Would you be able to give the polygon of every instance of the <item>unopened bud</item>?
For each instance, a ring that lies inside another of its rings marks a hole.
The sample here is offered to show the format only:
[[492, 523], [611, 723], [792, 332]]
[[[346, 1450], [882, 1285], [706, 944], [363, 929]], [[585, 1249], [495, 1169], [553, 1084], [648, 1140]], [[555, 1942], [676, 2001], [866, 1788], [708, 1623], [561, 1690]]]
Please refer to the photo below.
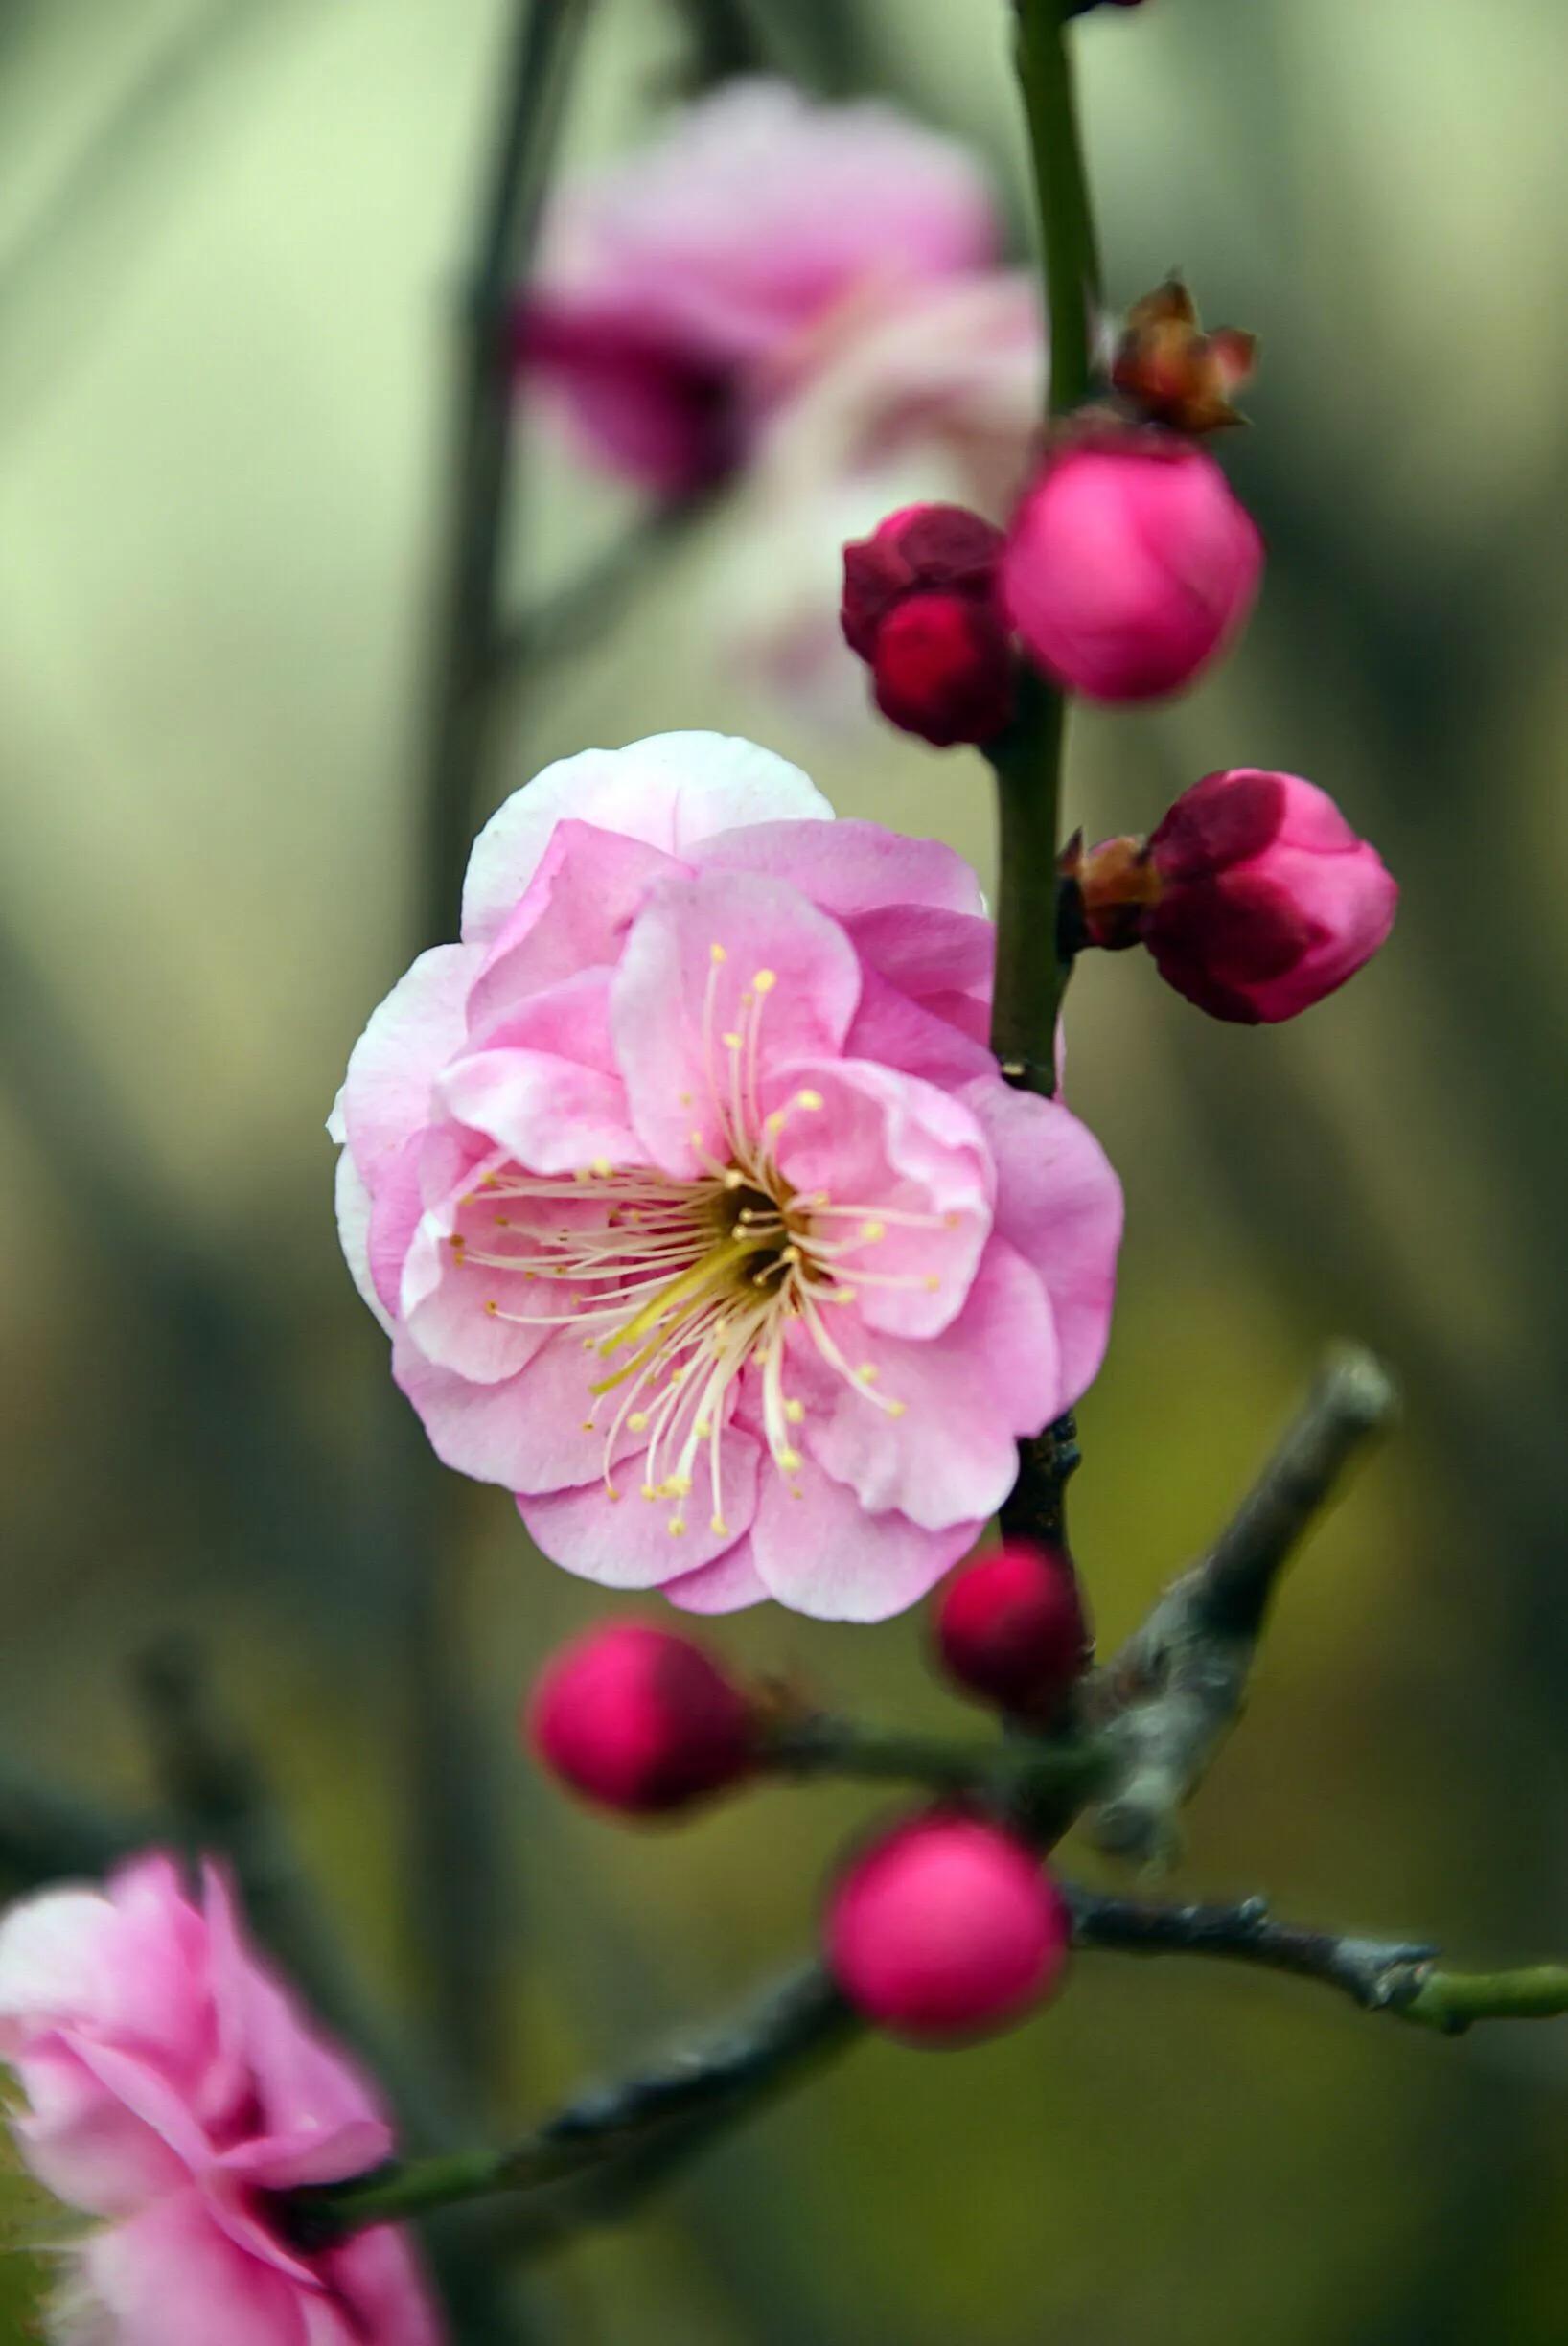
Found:
[[845, 545], [842, 626], [848, 645], [871, 667], [876, 702], [891, 723], [938, 746], [989, 740], [1003, 729], [1013, 711], [1016, 670], [1009, 633], [997, 600], [997, 572], [1004, 540], [993, 525], [959, 506], [931, 505], [906, 508], [888, 518], [868, 539]]
[[940, 1810], [902, 1825], [854, 1859], [832, 1893], [825, 1924], [827, 1961], [840, 1989], [867, 2020], [895, 2036], [928, 2046], [968, 2040], [1015, 2023], [1056, 1990], [1066, 1966], [1072, 1920], [1062, 1895], [1029, 1849], [1010, 1833], [979, 1817]]
[[668, 1814], [740, 1780], [752, 1764], [756, 1730], [749, 1699], [694, 1639], [642, 1622], [621, 1622], [589, 1631], [550, 1660], [536, 1686], [525, 1721], [526, 1736], [546, 1765], [580, 1793], [605, 1806], [631, 1814]]
[[1264, 559], [1260, 535], [1210, 455], [1191, 443], [1159, 430], [1099, 426], [1066, 436], [1049, 452], [1013, 522], [1003, 565], [1003, 598], [1027, 656], [1058, 683], [1095, 702], [1117, 703], [1164, 697], [1190, 683], [1238, 633], [1256, 597]]
[[1092, 1644], [1076, 1574], [1064, 1551], [1014, 1541], [989, 1555], [961, 1566], [941, 1590], [934, 1613], [936, 1648], [947, 1672], [968, 1692], [1039, 1727], [1056, 1722], [1089, 1662]]

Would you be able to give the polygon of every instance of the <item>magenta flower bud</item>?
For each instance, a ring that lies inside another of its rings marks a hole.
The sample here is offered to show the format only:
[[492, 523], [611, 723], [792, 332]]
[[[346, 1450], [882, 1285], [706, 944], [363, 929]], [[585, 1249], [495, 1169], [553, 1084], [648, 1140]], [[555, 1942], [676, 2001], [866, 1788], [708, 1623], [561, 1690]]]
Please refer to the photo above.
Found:
[[951, 591], [985, 606], [992, 603], [1004, 540], [1002, 532], [981, 517], [955, 504], [927, 504], [905, 507], [888, 516], [868, 538], [845, 544], [842, 626], [847, 643], [866, 662], [873, 660], [878, 631], [889, 611], [908, 595], [925, 590]]
[[1011, 1714], [1046, 1726], [1060, 1715], [1067, 1695], [1089, 1665], [1091, 1639], [1076, 1574], [1069, 1557], [1060, 1548], [1036, 1546], [1019, 1541], [962, 1566], [948, 1581], [937, 1598], [933, 1624], [938, 1654], [949, 1675], [966, 1691]]
[[590, 1631], [563, 1649], [546, 1667], [532, 1695], [524, 1733], [545, 1764], [575, 1789], [599, 1805], [630, 1814], [658, 1814], [678, 1810], [741, 1779], [752, 1765], [754, 1722], [749, 1700], [701, 1645], [686, 1636], [635, 1622], [620, 1622]]
[[854, 1860], [832, 1893], [825, 1923], [826, 1958], [842, 1991], [867, 2020], [893, 2035], [924, 2045], [961, 2041], [1003, 2029], [1047, 1998], [1062, 1979], [1071, 1937], [1071, 1916], [1059, 1891], [1026, 1844], [985, 1820], [940, 1810], [904, 1824]]
[[993, 610], [955, 593], [922, 592], [906, 598], [888, 614], [878, 631], [872, 668], [876, 704], [891, 724], [938, 747], [992, 740], [1003, 729], [1013, 713], [1016, 686], [1015, 659], [1006, 631]]
[[1373, 848], [1356, 836], [1326, 794], [1299, 776], [1255, 770], [1232, 770], [1203, 778], [1179, 797], [1150, 838], [1146, 855], [1159, 883], [1157, 899], [1142, 916], [1141, 935], [1165, 981], [1211, 1016], [1239, 1023], [1274, 1023], [1295, 1016], [1344, 984], [1387, 939], [1395, 916], [1398, 887]]
[[1110, 703], [1145, 701], [1173, 693], [1189, 684], [1239, 632], [1257, 595], [1264, 558], [1260, 535], [1211, 457], [1189, 442], [1155, 430], [1104, 430], [1068, 442], [1049, 454], [1016, 514], [1001, 569], [1003, 603], [1029, 658], [1059, 684], [1091, 700]]

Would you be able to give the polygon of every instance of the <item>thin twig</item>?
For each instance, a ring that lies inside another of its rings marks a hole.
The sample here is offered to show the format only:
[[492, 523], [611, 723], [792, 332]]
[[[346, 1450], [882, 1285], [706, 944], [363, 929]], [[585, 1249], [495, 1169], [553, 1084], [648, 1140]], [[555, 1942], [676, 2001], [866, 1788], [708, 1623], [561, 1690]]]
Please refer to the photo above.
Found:
[[1241, 1711], [1257, 1646], [1279, 1577], [1304, 1530], [1337, 1491], [1347, 1468], [1394, 1414], [1396, 1395], [1388, 1374], [1368, 1352], [1348, 1347], [1331, 1358], [1250, 1493], [1206, 1556], [1169, 1588], [1092, 1690], [1086, 1710], [1112, 1742], [1111, 1782], [1095, 1818], [1095, 1838], [1106, 1849], [1148, 1863], [1167, 1863], [1177, 1847], [1176, 1819]]
[[1145, 1955], [1181, 1953], [1240, 1961], [1319, 1982], [1341, 1990], [1364, 2011], [1382, 2012], [1447, 2035], [1460, 2034], [1481, 2019], [1555, 2017], [1568, 2014], [1568, 1965], [1547, 1964], [1482, 1974], [1439, 1969], [1432, 1945], [1387, 1942], [1273, 1920], [1266, 1899], [1254, 1897], [1235, 1905], [1157, 1905], [1064, 1885], [1072, 1910], [1074, 1944], [1082, 1948]]
[[[738, 2015], [623, 2080], [579, 2096], [531, 2135], [497, 2152], [481, 2151], [389, 2168], [347, 2184], [291, 2195], [289, 2218], [298, 2238], [318, 2244], [370, 2225], [499, 2192], [539, 2193], [618, 2161], [669, 2129], [710, 2118], [735, 2119], [851, 2038], [858, 2024], [821, 1966], [812, 1962], [772, 1985]], [[615, 2213], [628, 2204], [624, 2175], [616, 2190]]]

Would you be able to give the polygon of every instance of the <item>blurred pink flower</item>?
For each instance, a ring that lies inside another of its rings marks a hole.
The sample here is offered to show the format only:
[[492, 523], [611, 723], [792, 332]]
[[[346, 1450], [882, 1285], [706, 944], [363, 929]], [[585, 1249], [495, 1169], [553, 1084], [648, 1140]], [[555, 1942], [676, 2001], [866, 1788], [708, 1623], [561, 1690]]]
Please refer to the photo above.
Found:
[[664, 494], [686, 492], [724, 472], [744, 454], [769, 403], [832, 341], [840, 312], [886, 289], [977, 269], [991, 259], [997, 239], [993, 208], [984, 180], [964, 150], [874, 104], [819, 107], [784, 81], [735, 80], [687, 110], [667, 138], [570, 191], [552, 215], [543, 267], [518, 310], [517, 338], [521, 368], [559, 390], [584, 445], [611, 470]]
[[856, 717], [865, 703], [864, 682], [840, 635], [838, 616], [842, 546], [869, 533], [898, 508], [939, 501], [969, 507], [994, 522], [1006, 523], [1025, 483], [1044, 404], [1045, 359], [1038, 290], [1022, 272], [989, 271], [904, 288], [865, 306], [846, 331], [771, 413], [742, 489], [735, 517], [735, 548], [719, 580], [713, 626], [747, 667], [824, 719]]
[[393, 2137], [369, 2085], [309, 2026], [288, 1992], [245, 1946], [223, 1879], [209, 1869], [199, 1908], [187, 1898], [172, 1860], [154, 1853], [121, 1868], [103, 1890], [62, 1887], [26, 1900], [0, 1921], [0, 2058], [16, 2071], [27, 2104], [12, 2123], [24, 2162], [53, 2194], [100, 2221], [75, 2248], [52, 2334], [68, 2346], [438, 2346], [439, 2329], [404, 2237], [388, 2226], [367, 2231], [322, 2254], [306, 2256], [290, 2245], [268, 2215], [266, 2192], [337, 2180], [373, 2167], [389, 2155]]
[[514, 1490], [537, 1544], [567, 1568], [618, 1588], [665, 1586], [678, 1604], [722, 1611], [767, 1597], [824, 1618], [880, 1619], [916, 1600], [966, 1548], [1012, 1485], [1016, 1442], [1068, 1407], [1095, 1374], [1108, 1336], [1120, 1190], [1098, 1146], [1064, 1107], [1009, 1091], [984, 1040], [995, 939], [973, 875], [952, 850], [859, 822], [840, 822], [802, 772], [749, 743], [689, 733], [581, 755], [551, 768], [505, 803], [478, 840], [468, 871], [462, 943], [425, 954], [376, 1013], [354, 1053], [335, 1119], [343, 1246], [362, 1292], [394, 1339], [394, 1372], [449, 1464]]

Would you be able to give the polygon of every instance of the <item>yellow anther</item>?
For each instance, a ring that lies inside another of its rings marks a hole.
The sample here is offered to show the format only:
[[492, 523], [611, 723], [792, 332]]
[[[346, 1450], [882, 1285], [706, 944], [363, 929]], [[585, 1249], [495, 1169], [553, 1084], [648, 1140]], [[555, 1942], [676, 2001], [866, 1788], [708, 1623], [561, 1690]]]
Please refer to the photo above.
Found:
[[880, 1373], [876, 1364], [866, 1363], [857, 1368], [855, 1374], [858, 1381], [867, 1385], [875, 1382]]
[[755, 973], [751, 981], [752, 986], [758, 994], [767, 994], [773, 989], [777, 981], [776, 973], [770, 969], [765, 968]]
[[869, 1242], [881, 1240], [886, 1234], [886, 1225], [880, 1221], [871, 1218], [861, 1225], [860, 1234], [863, 1240]]
[[663, 1487], [667, 1496], [680, 1498], [688, 1495], [692, 1487], [690, 1478], [678, 1474], [671, 1474], [666, 1480]]
[[784, 1414], [787, 1421], [794, 1424], [802, 1422], [806, 1414], [804, 1404], [796, 1398], [790, 1398], [784, 1402]]
[[684, 1536], [687, 1530], [687, 1524], [682, 1517], [678, 1516], [671, 1519], [668, 1525], [668, 1530], [671, 1536], [678, 1537]]
[[932, 1293], [939, 1292], [942, 1282], [939, 1276], [935, 1275], [929, 1275], [923, 1281], [925, 1292]]
[[776, 1134], [783, 1126], [786, 1120], [785, 1113], [781, 1111], [773, 1111], [765, 1119], [765, 1129], [770, 1133]]
[[726, 949], [721, 943], [713, 942], [710, 946], [710, 957], [713, 963], [721, 964], [726, 961], [728, 956]]
[[606, 1179], [611, 1176], [613, 1168], [610, 1160], [601, 1157], [592, 1161], [591, 1171], [597, 1178]]
[[710, 1438], [712, 1431], [712, 1423], [708, 1418], [700, 1416], [695, 1422], [694, 1433], [698, 1440], [704, 1440]]
[[645, 1482], [641, 1486], [641, 1497], [647, 1501], [655, 1501], [661, 1496], [660, 1490], [651, 1483]]
[[726, 1047], [733, 1051], [739, 1050], [742, 1046], [743, 1038], [739, 1033], [732, 1031], [725, 1031], [722, 1035], [721, 1039]]
[[957, 1211], [949, 1211], [942, 1216], [943, 1227], [948, 1230], [956, 1230], [961, 1227], [962, 1217]]
[[795, 1104], [803, 1111], [814, 1112], [821, 1110], [824, 1104], [822, 1095], [815, 1090], [805, 1089], [795, 1094]]
[[460, 1234], [453, 1233], [449, 1240], [450, 1245], [454, 1252], [461, 1253], [466, 1245], [466, 1239]]
[[627, 1422], [629, 1430], [634, 1433], [639, 1433], [647, 1428], [648, 1417], [646, 1413], [638, 1411], [632, 1414], [628, 1418]]
[[797, 1472], [803, 1462], [802, 1456], [792, 1448], [786, 1448], [777, 1453], [776, 1461], [781, 1470], [787, 1473]]
[[688, 1091], [683, 1091], [679, 1095], [679, 1104], [684, 1108], [689, 1108], [693, 1102], [693, 1094]]
[[721, 1515], [716, 1514], [711, 1518], [710, 1529], [715, 1537], [729, 1537], [729, 1529]]
[[484, 1309], [488, 1315], [496, 1315], [498, 1310], [498, 1303], [496, 1300], [492, 1299], [485, 1301]]
[[594, 1425], [592, 1419], [581, 1421], [580, 1430], [590, 1435], [594, 1430]]
[[612, 1502], [620, 1502], [624, 1495], [620, 1488], [611, 1484], [606, 1484], [606, 1494], [608, 1499]]
[[494, 1218], [494, 1226], [497, 1229], [506, 1229], [511, 1227], [510, 1218], [497, 1213]]
[[900, 1401], [892, 1400], [886, 1404], [887, 1414], [895, 1418], [904, 1416], [907, 1410], [907, 1405]]

